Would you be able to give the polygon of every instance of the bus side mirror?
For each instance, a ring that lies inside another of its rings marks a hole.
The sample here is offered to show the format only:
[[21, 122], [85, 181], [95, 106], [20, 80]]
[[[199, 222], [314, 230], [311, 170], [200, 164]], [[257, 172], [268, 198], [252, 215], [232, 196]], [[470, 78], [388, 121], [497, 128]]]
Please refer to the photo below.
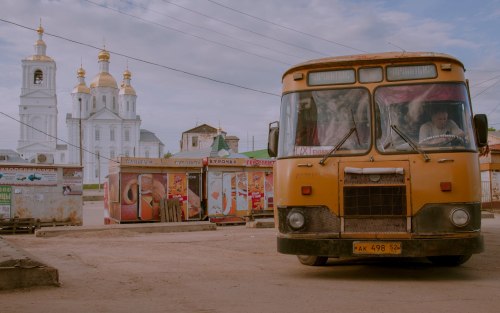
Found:
[[488, 141], [488, 123], [486, 114], [476, 114], [474, 117], [474, 125], [476, 134], [476, 138], [478, 146], [479, 147], [483, 147], [487, 145]]
[[269, 124], [268, 143], [268, 153], [270, 157], [276, 157], [277, 155], [278, 148], [279, 134], [279, 123], [280, 122], [276, 121]]

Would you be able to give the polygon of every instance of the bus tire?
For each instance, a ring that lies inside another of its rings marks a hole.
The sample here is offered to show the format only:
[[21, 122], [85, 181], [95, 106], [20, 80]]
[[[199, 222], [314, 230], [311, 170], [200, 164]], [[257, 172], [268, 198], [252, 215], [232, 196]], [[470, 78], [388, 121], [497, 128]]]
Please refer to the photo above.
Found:
[[428, 259], [434, 264], [440, 266], [458, 266], [464, 263], [470, 259], [471, 255], [470, 254], [468, 255], [458, 255], [438, 256], [429, 256]]
[[322, 266], [326, 264], [328, 260], [328, 257], [324, 256], [317, 256], [301, 255], [297, 255], [297, 257], [301, 264], [311, 266]]

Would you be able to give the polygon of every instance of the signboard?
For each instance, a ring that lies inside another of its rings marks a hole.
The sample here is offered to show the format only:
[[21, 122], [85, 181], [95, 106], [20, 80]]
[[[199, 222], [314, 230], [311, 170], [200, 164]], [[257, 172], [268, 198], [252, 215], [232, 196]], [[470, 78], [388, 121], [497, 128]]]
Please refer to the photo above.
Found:
[[0, 167], [0, 185], [6, 185], [29, 186], [53, 186], [57, 185], [57, 170], [53, 168], [22, 168], [4, 167]]
[[12, 187], [10, 186], [0, 186], [0, 218], [7, 218], [7, 219], [11, 218], [11, 203]]

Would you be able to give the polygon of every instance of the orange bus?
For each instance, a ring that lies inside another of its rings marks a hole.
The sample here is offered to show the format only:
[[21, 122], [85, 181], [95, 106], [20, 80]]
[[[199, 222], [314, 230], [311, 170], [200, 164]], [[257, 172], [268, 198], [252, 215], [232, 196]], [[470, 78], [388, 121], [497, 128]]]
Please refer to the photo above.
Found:
[[301, 263], [307, 265], [324, 265], [330, 257], [376, 256], [405, 257], [425, 257], [435, 264], [454, 266], [466, 262], [473, 254], [483, 252], [483, 239], [481, 233], [481, 194], [478, 154], [487, 144], [487, 118], [483, 113], [473, 116], [468, 85], [463, 64], [452, 56], [438, 53], [392, 52], [388, 53], [355, 55], [314, 60], [294, 66], [284, 73], [280, 121], [270, 123], [268, 149], [270, 155], [276, 157], [274, 170], [275, 194], [275, 217], [278, 231], [277, 248], [280, 253], [296, 255]]

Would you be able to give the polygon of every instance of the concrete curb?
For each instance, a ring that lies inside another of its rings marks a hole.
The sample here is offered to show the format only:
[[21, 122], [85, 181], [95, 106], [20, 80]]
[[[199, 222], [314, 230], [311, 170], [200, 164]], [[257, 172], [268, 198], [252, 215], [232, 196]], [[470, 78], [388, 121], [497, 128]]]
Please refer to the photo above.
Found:
[[247, 228], [274, 228], [275, 226], [275, 224], [274, 219], [255, 219], [257, 220], [247, 222], [246, 225]]
[[36, 237], [52, 237], [70, 234], [74, 234], [108, 232], [118, 232], [153, 233], [185, 232], [200, 231], [205, 231], [216, 230], [217, 226], [213, 223], [201, 221], [203, 222], [188, 222], [166, 223], [115, 224], [100, 226], [71, 226], [48, 228], [42, 228], [34, 232]]
[[0, 290], [6, 290], [20, 288], [24, 288], [36, 286], [59, 286], [59, 279], [58, 270], [52, 267], [46, 265], [39, 261], [33, 256], [22, 249], [8, 242], [1, 237], [0, 238]]

